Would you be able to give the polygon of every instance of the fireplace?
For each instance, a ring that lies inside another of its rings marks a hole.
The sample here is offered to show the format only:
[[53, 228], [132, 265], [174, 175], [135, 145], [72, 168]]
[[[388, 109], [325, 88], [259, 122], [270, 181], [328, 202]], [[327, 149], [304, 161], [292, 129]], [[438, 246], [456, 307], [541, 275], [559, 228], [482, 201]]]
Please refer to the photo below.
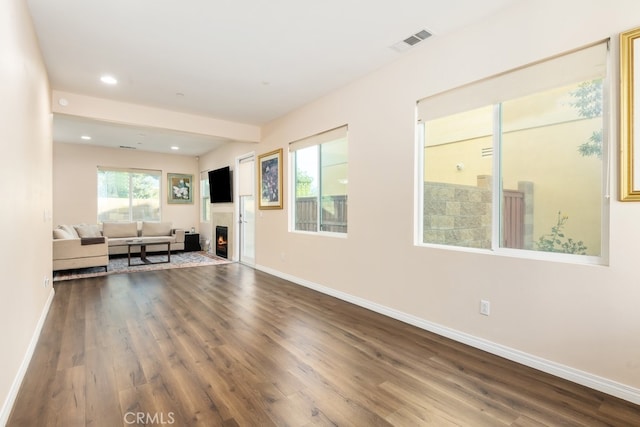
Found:
[[216, 226], [215, 241], [215, 254], [221, 257], [228, 258], [228, 227], [224, 226]]

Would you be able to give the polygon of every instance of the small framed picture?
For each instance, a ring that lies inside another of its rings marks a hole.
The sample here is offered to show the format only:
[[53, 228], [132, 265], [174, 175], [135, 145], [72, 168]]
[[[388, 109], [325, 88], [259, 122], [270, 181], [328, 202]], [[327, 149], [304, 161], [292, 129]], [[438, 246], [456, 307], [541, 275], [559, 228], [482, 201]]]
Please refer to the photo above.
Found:
[[180, 174], [168, 173], [167, 176], [168, 198], [168, 203], [173, 204], [188, 204], [193, 203], [193, 176], [186, 174]]
[[279, 149], [258, 156], [258, 187], [260, 192], [259, 197], [259, 209], [283, 209], [282, 178], [282, 162], [283, 150]]

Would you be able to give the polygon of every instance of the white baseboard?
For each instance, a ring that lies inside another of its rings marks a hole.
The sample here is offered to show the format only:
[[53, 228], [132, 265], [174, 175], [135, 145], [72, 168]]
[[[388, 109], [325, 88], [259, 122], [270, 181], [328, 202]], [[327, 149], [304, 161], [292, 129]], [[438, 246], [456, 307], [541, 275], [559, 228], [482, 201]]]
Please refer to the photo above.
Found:
[[8, 421], [10, 414], [18, 394], [21, 385], [33, 355], [45, 321], [55, 294], [53, 287], [52, 287], [37, 324], [22, 362], [12, 384], [6, 399], [0, 411], [0, 426], [5, 426]]
[[362, 307], [400, 321], [437, 334], [453, 340], [521, 364], [625, 400], [640, 405], [640, 389], [639, 389], [548, 360], [462, 332], [417, 317], [373, 302], [302, 279], [281, 272], [264, 266], [256, 265], [256, 269], [322, 293]]

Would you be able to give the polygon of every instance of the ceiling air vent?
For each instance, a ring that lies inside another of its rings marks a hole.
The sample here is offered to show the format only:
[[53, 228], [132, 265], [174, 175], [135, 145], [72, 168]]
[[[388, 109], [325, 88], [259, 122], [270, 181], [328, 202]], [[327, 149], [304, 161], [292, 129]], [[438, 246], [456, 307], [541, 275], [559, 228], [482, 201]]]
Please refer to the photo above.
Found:
[[393, 45], [391, 48], [399, 52], [403, 52], [414, 46], [424, 40], [431, 36], [432, 34], [426, 30], [422, 30], [418, 32], [404, 39], [404, 40]]

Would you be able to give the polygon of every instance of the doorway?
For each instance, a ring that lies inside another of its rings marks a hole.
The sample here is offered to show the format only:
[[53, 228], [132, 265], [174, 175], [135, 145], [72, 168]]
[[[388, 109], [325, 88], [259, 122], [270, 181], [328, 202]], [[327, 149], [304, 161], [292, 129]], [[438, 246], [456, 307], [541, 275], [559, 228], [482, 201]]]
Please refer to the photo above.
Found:
[[238, 201], [239, 209], [238, 214], [239, 258], [239, 262], [251, 266], [255, 265], [255, 195], [255, 159], [253, 153], [239, 158], [237, 161], [238, 177]]

